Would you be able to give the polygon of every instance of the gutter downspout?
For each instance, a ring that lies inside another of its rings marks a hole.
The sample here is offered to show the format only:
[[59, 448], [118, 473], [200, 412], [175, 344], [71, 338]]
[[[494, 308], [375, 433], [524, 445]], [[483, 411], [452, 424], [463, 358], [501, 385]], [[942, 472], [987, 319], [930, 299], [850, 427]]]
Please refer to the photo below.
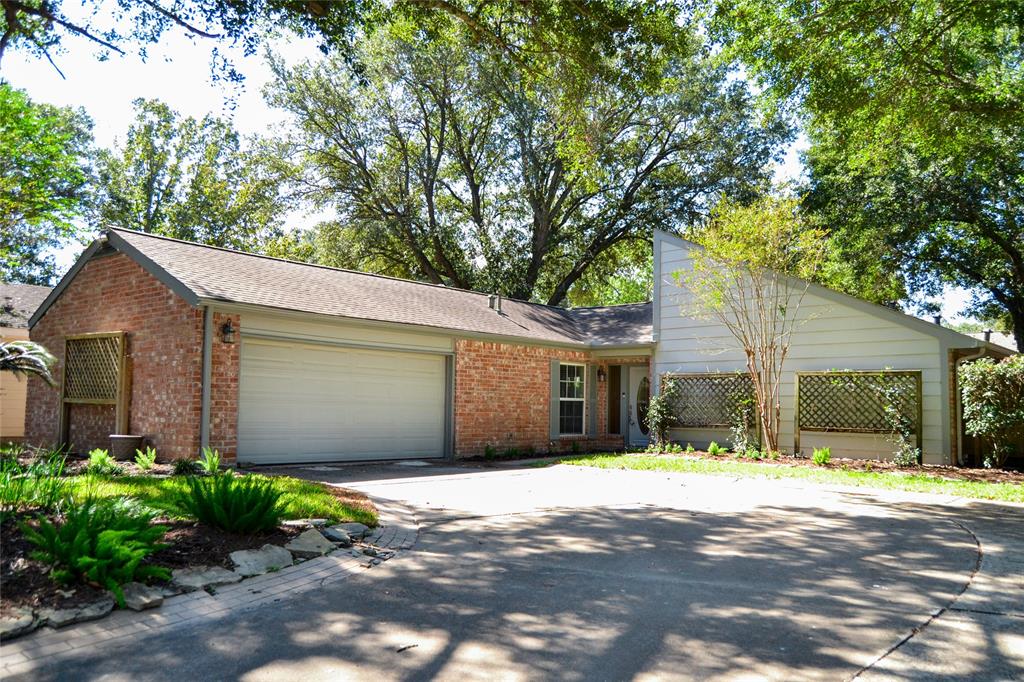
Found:
[[963, 363], [979, 359], [985, 357], [987, 349], [984, 347], [980, 347], [977, 352], [958, 358], [954, 365], [956, 388], [956, 413], [955, 417], [957, 441], [956, 466], [962, 466], [963, 456], [963, 432], [962, 415], [963, 411], [962, 400], [962, 393], [959, 382], [959, 370]]
[[211, 307], [207, 305], [203, 307], [202, 367], [201, 386], [200, 448], [209, 447], [210, 427], [211, 384], [212, 370], [212, 349], [213, 311]]

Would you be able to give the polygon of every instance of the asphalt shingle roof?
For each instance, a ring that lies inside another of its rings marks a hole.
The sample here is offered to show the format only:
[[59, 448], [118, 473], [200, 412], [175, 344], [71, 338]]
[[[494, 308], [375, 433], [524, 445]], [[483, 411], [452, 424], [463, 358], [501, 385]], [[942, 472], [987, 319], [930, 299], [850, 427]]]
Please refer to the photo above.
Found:
[[[606, 346], [644, 344], [652, 341], [652, 308], [650, 303], [600, 308], [567, 309], [509, 299], [502, 300], [502, 315], [489, 308], [487, 294], [400, 279], [283, 260], [114, 228], [107, 232], [117, 236], [201, 298], [341, 317], [427, 326], [466, 332], [533, 339], [539, 341]], [[116, 238], [110, 244], [117, 248]]]
[[0, 326], [26, 328], [29, 319], [51, 291], [51, 287], [33, 285], [0, 283]]

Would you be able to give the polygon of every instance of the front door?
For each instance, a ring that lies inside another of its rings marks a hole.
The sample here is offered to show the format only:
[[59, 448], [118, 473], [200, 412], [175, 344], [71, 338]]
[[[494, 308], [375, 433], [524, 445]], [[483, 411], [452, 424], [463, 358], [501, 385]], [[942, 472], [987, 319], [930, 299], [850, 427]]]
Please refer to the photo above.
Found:
[[645, 447], [648, 443], [647, 409], [649, 404], [650, 386], [647, 366], [630, 366], [629, 371], [629, 377], [627, 397], [629, 414], [628, 445], [635, 447]]

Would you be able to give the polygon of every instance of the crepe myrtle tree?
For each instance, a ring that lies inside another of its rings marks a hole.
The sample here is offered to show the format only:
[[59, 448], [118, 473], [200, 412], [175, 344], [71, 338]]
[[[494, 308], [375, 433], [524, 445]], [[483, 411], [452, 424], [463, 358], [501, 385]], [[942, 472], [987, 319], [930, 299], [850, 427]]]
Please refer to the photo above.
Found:
[[702, 247], [691, 252], [692, 268], [674, 272], [675, 280], [689, 295], [681, 310], [683, 315], [718, 322], [729, 332], [743, 350], [747, 371], [753, 383], [757, 419], [761, 429], [764, 447], [770, 452], [779, 451], [780, 411], [780, 390], [783, 366], [789, 353], [793, 332], [805, 319], [799, 314], [810, 282], [818, 275], [825, 257], [825, 238], [823, 232], [808, 225], [798, 212], [798, 199], [775, 196], [766, 196], [746, 205], [724, 200], [718, 204], [705, 224], [692, 230], [689, 237]]

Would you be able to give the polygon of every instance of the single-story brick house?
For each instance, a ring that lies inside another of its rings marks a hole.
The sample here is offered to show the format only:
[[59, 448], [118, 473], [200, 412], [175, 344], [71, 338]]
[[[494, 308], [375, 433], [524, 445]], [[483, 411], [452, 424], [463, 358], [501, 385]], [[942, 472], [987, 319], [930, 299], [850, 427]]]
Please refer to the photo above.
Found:
[[[36, 443], [67, 442], [79, 450], [107, 446], [109, 433], [146, 435], [164, 459], [193, 456], [206, 444], [241, 463], [283, 463], [472, 456], [485, 450], [531, 452], [607, 449], [647, 444], [643, 413], [663, 374], [705, 374], [714, 379], [741, 367], [730, 341], [704, 321], [683, 319], [670, 273], [686, 265], [687, 241], [656, 231], [654, 303], [570, 310], [411, 281], [287, 261], [111, 228], [87, 249], [30, 320], [31, 336], [59, 358], [60, 391], [33, 379], [28, 400], [27, 438]], [[924, 451], [928, 461], [941, 461], [956, 451], [950, 373], [961, 356], [1000, 352], [994, 345], [816, 286], [810, 294], [818, 308], [813, 335], [801, 332], [790, 361], [793, 369], [907, 369], [921, 374]], [[884, 453], [887, 446], [875, 435], [843, 433], [835, 450], [864, 455]], [[699, 444], [720, 436], [717, 425], [682, 424], [676, 436]]]

